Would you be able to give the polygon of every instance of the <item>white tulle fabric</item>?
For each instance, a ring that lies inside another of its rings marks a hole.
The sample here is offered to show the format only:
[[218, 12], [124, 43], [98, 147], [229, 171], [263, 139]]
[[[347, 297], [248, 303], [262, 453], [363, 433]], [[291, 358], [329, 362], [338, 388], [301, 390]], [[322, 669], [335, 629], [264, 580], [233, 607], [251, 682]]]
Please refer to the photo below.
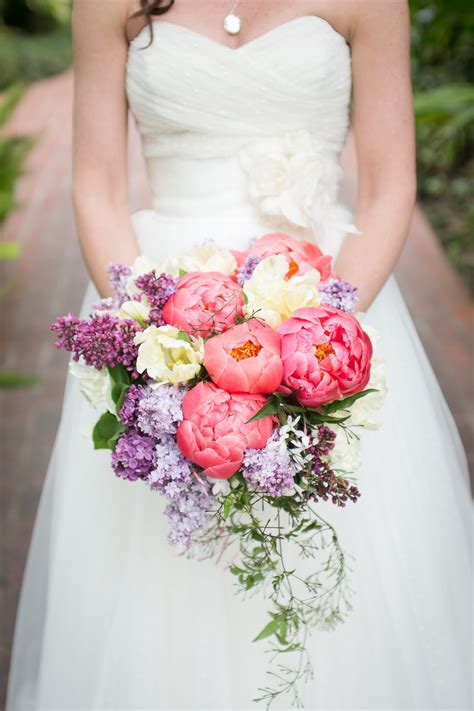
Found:
[[[77, 381], [68, 375], [60, 424], [38, 511], [21, 593], [9, 685], [7, 711], [78, 709], [251, 709], [256, 689], [265, 680], [265, 646], [250, 643], [265, 619], [265, 602], [255, 597], [245, 601], [234, 595], [231, 577], [222, 565], [186, 560], [169, 547], [162, 500], [141, 485], [117, 479], [111, 471], [108, 452], [93, 450], [89, 433], [96, 417], [79, 392]], [[350, 51], [342, 36], [322, 19], [307, 17], [294, 20], [235, 50], [168, 22], [155, 22], [153, 43], [146, 49], [148, 30], [143, 30], [130, 46], [126, 90], [142, 136], [153, 195], [153, 208], [132, 216], [140, 251], [160, 260], [174, 255], [207, 238], [236, 249], [279, 224], [296, 237], [314, 239], [335, 256], [351, 220], [345, 208], [337, 203], [338, 155], [346, 134], [350, 88]], [[355, 556], [353, 613], [334, 633], [313, 633], [311, 644], [316, 676], [301, 692], [307, 709], [470, 709], [470, 508], [466, 460], [460, 437], [392, 275], [369, 310], [368, 319], [380, 332], [389, 393], [380, 414], [381, 430], [363, 434], [362, 498], [342, 511], [327, 503], [320, 509], [337, 527], [343, 546]], [[82, 316], [99, 296], [90, 282], [82, 303]]]

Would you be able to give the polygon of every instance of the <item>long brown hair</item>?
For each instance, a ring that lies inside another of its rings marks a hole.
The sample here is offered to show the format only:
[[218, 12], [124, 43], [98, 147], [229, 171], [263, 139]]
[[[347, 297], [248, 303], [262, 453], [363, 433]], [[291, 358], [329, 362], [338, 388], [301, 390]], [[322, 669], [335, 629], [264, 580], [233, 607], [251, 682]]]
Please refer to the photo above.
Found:
[[163, 14], [169, 10], [174, 3], [174, 0], [140, 0], [140, 9], [133, 14], [130, 19], [141, 17], [145, 17], [151, 33], [150, 44], [153, 36], [153, 22], [152, 17]]

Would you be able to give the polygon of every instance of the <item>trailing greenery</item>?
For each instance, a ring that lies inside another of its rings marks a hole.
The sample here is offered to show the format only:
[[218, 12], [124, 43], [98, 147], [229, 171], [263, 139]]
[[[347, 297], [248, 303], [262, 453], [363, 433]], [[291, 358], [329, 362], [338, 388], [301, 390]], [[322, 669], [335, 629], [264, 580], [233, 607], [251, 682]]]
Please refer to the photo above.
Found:
[[474, 40], [474, 11], [472, 3], [464, 0], [411, 0], [412, 28], [412, 72], [415, 95], [415, 111], [417, 122], [418, 187], [420, 198], [453, 264], [458, 268], [468, 284], [474, 290], [474, 243], [472, 237], [474, 229], [474, 161], [473, 157], [474, 135], [474, 66], [472, 51]]

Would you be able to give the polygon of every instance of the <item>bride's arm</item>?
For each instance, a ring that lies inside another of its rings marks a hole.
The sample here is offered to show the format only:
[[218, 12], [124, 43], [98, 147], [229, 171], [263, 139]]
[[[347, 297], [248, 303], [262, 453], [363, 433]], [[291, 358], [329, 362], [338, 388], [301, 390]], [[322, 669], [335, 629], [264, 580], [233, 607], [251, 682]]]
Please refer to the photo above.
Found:
[[359, 309], [365, 312], [393, 270], [407, 236], [416, 194], [415, 148], [409, 53], [409, 21], [407, 3], [403, 0], [374, 1], [357, 2], [351, 35], [354, 105], [353, 121], [358, 163], [358, 191], [356, 212], [354, 222], [363, 234], [347, 236], [335, 264], [335, 272], [359, 287]]
[[127, 46], [124, 29], [129, 9], [128, 3], [123, 0], [111, 2], [92, 2], [88, 0], [75, 0], [73, 13], [74, 81], [73, 199], [79, 240], [87, 269], [101, 296], [111, 294], [108, 282], [107, 265], [111, 262], [131, 263], [139, 253], [132, 227], [130, 216], [127, 174], [127, 104], [125, 92], [125, 69]]

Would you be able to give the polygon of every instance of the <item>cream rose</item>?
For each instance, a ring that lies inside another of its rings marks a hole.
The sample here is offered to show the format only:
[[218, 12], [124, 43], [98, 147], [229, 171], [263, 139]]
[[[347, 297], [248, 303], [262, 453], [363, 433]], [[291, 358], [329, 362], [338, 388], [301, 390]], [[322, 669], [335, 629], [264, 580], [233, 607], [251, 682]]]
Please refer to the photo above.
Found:
[[94, 408], [105, 408], [114, 414], [116, 413], [115, 406], [111, 396], [112, 383], [106, 367], [99, 370], [95, 368], [76, 361], [69, 361], [69, 372], [79, 380], [79, 389]]
[[176, 385], [190, 380], [200, 371], [204, 353], [204, 344], [202, 338], [189, 336], [173, 326], [166, 325], [161, 327], [151, 326], [135, 335], [134, 342], [138, 346], [137, 371], [141, 373], [146, 370], [149, 376], [158, 382], [164, 382]]
[[235, 258], [229, 250], [223, 249], [211, 243], [207, 243], [202, 245], [194, 247], [183, 254], [179, 260], [179, 267], [186, 272], [192, 272], [196, 271], [203, 272], [218, 272], [227, 275], [233, 274], [237, 267], [237, 262]]
[[243, 290], [247, 300], [243, 310], [247, 316], [254, 314], [258, 318], [265, 321], [274, 328], [278, 328], [282, 320], [287, 319], [297, 309], [310, 306], [318, 306], [320, 302], [319, 286], [320, 274], [316, 269], [310, 269], [303, 275], [289, 276], [288, 261], [284, 255], [273, 255], [262, 260], [255, 269], [250, 279], [245, 282]]

